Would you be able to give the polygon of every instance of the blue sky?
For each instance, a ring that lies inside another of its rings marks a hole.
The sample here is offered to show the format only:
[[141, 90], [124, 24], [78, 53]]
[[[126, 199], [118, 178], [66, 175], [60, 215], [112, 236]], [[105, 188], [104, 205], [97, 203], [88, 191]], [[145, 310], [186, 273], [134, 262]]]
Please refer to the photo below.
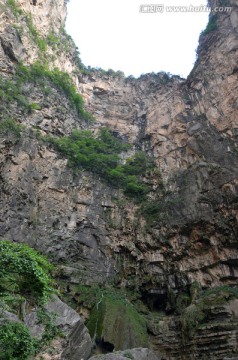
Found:
[[208, 19], [208, 12], [203, 11], [197, 12], [184, 12], [180, 11], [166, 12], [165, 6], [191, 6], [207, 5], [207, 0], [164, 0], [158, 3], [164, 5], [164, 11], [155, 13], [143, 13], [139, 11], [141, 5], [152, 3], [138, 0], [71, 0], [68, 4], [68, 14], [66, 24], [66, 30], [73, 38], [79, 49], [83, 63], [87, 66], [100, 67], [106, 70], [110, 68], [123, 71], [126, 76], [133, 75], [137, 77], [143, 73], [164, 71], [186, 77], [192, 69], [195, 59], [199, 35], [206, 26]]

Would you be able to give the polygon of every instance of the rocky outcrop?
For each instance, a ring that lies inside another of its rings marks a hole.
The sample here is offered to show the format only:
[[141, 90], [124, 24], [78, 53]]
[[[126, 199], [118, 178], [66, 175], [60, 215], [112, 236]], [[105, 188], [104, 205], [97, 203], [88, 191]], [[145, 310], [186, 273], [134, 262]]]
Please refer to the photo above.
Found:
[[43, 340], [49, 330], [47, 328], [57, 328], [57, 333], [61, 334], [49, 344], [43, 348], [40, 354], [35, 359], [53, 359], [51, 360], [66, 359], [83, 359], [87, 360], [91, 354], [93, 345], [88, 331], [78, 313], [54, 295], [54, 297], [47, 302], [43, 308], [45, 317], [42, 317], [42, 308], [37, 307], [32, 309], [28, 309], [28, 303], [23, 304], [22, 320], [16, 315], [7, 311], [1, 312], [1, 320], [5, 319], [12, 322], [21, 322], [25, 324], [30, 331], [31, 336], [39, 340]]
[[[59, 265], [57, 277], [60, 281], [59, 287], [76, 306], [81, 302], [79, 285], [107, 286], [112, 285], [137, 293], [146, 308], [141, 312], [148, 318], [148, 331], [155, 349], [169, 359], [209, 358], [222, 359], [237, 353], [236, 339], [237, 333], [233, 310], [211, 303], [206, 306], [207, 323], [201, 323], [192, 339], [183, 335], [182, 322], [185, 309], [201, 304], [201, 300], [194, 299], [191, 294], [192, 284], [199, 283], [203, 290], [224, 286], [236, 287], [238, 278], [237, 223], [238, 158], [237, 151], [237, 37], [238, 1], [228, 1], [232, 11], [220, 13], [209, 20], [215, 22], [212, 31], [201, 34], [196, 65], [187, 80], [161, 73], [144, 75], [137, 79], [114, 76], [97, 71], [84, 74], [76, 64], [76, 48], [61, 29], [65, 15], [64, 1], [20, 1], [17, 8], [10, 8], [5, 1], [0, 33], [0, 68], [2, 72], [2, 84], [12, 84], [0, 94], [3, 98], [1, 116], [2, 120], [10, 116], [25, 126], [17, 136], [11, 131], [1, 131], [1, 151], [0, 155], [1, 177], [0, 236], [14, 241], [25, 242], [47, 254], [53, 262]], [[83, 170], [73, 171], [67, 162], [48, 142], [42, 141], [41, 136], [52, 134], [58, 136], [68, 134], [75, 128], [91, 128], [95, 134], [104, 125], [108, 126], [117, 137], [134, 145], [122, 159], [132, 156], [136, 150], [143, 150], [156, 161], [157, 173], [143, 179], [152, 188], [145, 203], [140, 205], [124, 195], [121, 190], [104, 183], [101, 178]], [[6, 93], [16, 85], [17, 65], [21, 60], [28, 65], [37, 60], [42, 61], [42, 56], [48, 58], [53, 65], [71, 74], [78, 91], [82, 94], [87, 108], [96, 118], [95, 123], [88, 123], [78, 114], [74, 105], [65, 92], [48, 78], [43, 83], [37, 79], [27, 79], [21, 87], [22, 93]], [[77, 335], [73, 331], [65, 357], [74, 358]], [[225, 300], [229, 308], [234, 300], [235, 294]], [[210, 5], [215, 6], [220, 2], [213, 0]], [[181, 300], [186, 308], [178, 308]], [[146, 346], [143, 344], [130, 344], [130, 346]], [[154, 319], [149, 319], [152, 311]]]
[[131, 349], [110, 354], [103, 355], [90, 357], [90, 359], [88, 360], [97, 360], [95, 359], [102, 360], [123, 360], [127, 359], [142, 360], [159, 360], [155, 353], [154, 353], [150, 350], [146, 348], [134, 348], [136, 349]]
[[[214, 295], [210, 302], [211, 307], [207, 313], [205, 319], [201, 322], [198, 317], [202, 315], [197, 313], [196, 323], [194, 320], [194, 316], [198, 310], [198, 304], [188, 307], [182, 317], [182, 332], [179, 331], [181, 324], [176, 318], [170, 317], [161, 321], [158, 331], [153, 340], [155, 349], [160, 348], [160, 354], [165, 356], [169, 353], [169, 359], [192, 359], [196, 358], [203, 359], [215, 359], [224, 360], [227, 358], [233, 358], [238, 355], [237, 338], [237, 300], [228, 301], [225, 305], [217, 305], [217, 296]], [[173, 343], [173, 347], [171, 350], [171, 343]]]

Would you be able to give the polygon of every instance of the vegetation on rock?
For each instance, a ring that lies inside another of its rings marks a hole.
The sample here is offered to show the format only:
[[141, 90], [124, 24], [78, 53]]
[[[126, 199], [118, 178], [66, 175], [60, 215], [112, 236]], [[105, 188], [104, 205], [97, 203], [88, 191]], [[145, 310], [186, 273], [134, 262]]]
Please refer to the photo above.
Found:
[[93, 121], [93, 116], [84, 110], [84, 105], [82, 96], [78, 94], [69, 75], [56, 68], [51, 70], [45, 65], [41, 64], [39, 61], [30, 66], [18, 65], [16, 69], [16, 74], [11, 78], [0, 77], [0, 98], [2, 111], [6, 108], [11, 108], [15, 101], [18, 106], [29, 113], [35, 110], [39, 110], [42, 105], [29, 101], [30, 94], [28, 94], [27, 87], [30, 84], [36, 84], [42, 92], [43, 94], [48, 95], [49, 87], [52, 84], [66, 95], [71, 103], [76, 109], [79, 116], [86, 121]]
[[82, 131], [74, 130], [70, 136], [66, 136], [59, 138], [51, 138], [50, 140], [54, 145], [58, 151], [67, 157], [69, 161], [69, 165], [75, 168], [82, 168], [97, 174], [108, 183], [116, 187], [122, 188], [125, 194], [130, 197], [141, 199], [145, 197], [149, 190], [149, 187], [142, 182], [142, 177], [145, 176], [147, 171], [153, 167], [152, 161], [142, 152], [137, 153], [123, 164], [121, 160], [120, 153], [129, 149], [130, 145], [119, 140], [106, 128], [102, 128], [96, 137], [91, 131]]
[[183, 303], [181, 307], [181, 302], [178, 297], [177, 305], [180, 305], [180, 310], [181, 314], [180, 317], [181, 327], [182, 333], [185, 338], [192, 338], [195, 334], [202, 324], [209, 322], [209, 318], [212, 317], [212, 310], [218, 307], [218, 308], [226, 304], [230, 300], [238, 298], [238, 287], [232, 287], [225, 285], [220, 286], [204, 290], [200, 290], [197, 294], [194, 300], [192, 300], [192, 296], [189, 301], [189, 297], [186, 293], [179, 296], [183, 298]]
[[34, 250], [23, 244], [12, 243], [5, 240], [0, 240], [0, 270], [1, 268], [0, 277], [0, 295], [8, 293], [18, 295], [22, 297], [27, 298], [28, 302], [38, 303], [46, 300], [53, 291], [52, 282], [50, 273], [53, 268], [46, 258], [39, 254]]
[[32, 338], [27, 327], [24, 324], [6, 320], [1, 323], [0, 328], [0, 360], [23, 360], [28, 359], [31, 355], [35, 353], [36, 347], [36, 340]]
[[[27, 359], [31, 355], [35, 353], [39, 347], [40, 343], [35, 339], [31, 337], [28, 329], [24, 323], [11, 321], [4, 318], [4, 312], [6, 311], [17, 314], [19, 318], [24, 320], [24, 308], [26, 303], [33, 305], [38, 305], [42, 306], [47, 299], [54, 291], [52, 285], [52, 280], [50, 274], [53, 268], [46, 258], [35, 251], [26, 245], [13, 243], [2, 239], [0, 242], [0, 314], [3, 318], [0, 324], [0, 359], [4, 360]], [[43, 335], [43, 341], [47, 340], [56, 333], [55, 328], [45, 311], [41, 312], [42, 316], [39, 316], [39, 321], [45, 325], [45, 332]]]
[[209, 18], [208, 24], [207, 25], [205, 29], [202, 33], [204, 35], [206, 35], [213, 31], [217, 29], [217, 20], [218, 18], [216, 14], [211, 14]]
[[0, 134], [3, 135], [7, 135], [10, 133], [14, 134], [17, 139], [19, 139], [21, 135], [21, 131], [23, 130], [23, 126], [20, 125], [16, 123], [13, 119], [9, 118], [0, 122]]
[[115, 350], [120, 349], [126, 349], [132, 347], [146, 347], [148, 344], [148, 337], [146, 323], [143, 317], [129, 301], [128, 299], [124, 298], [120, 292], [106, 290], [106, 291], [102, 293], [101, 298], [91, 312], [90, 317], [87, 323], [88, 328], [92, 337], [99, 340], [102, 339], [106, 342], [113, 344]]

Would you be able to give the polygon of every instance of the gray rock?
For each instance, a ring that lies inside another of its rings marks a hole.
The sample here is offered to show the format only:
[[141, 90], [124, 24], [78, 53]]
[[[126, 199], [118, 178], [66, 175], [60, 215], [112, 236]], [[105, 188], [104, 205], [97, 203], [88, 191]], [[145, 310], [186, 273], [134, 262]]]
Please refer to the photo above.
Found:
[[97, 355], [90, 358], [89, 360], [124, 360], [128, 359], [137, 360], [160, 360], [160, 359], [154, 352], [147, 348], [134, 348], [136, 349], [131, 349], [108, 354], [99, 356]]
[[0, 46], [2, 46], [2, 48], [6, 56], [7, 57], [12, 61], [17, 62], [21, 60], [24, 60], [26, 56], [26, 52], [23, 46], [19, 33], [15, 28], [10, 25], [8, 25], [5, 30], [5, 33], [0, 35]]
[[[71, 308], [66, 304], [60, 300], [57, 296], [54, 296], [53, 299], [46, 304], [45, 309], [50, 313], [54, 314], [55, 318], [55, 325], [61, 328], [62, 332], [66, 335], [70, 333], [76, 324], [81, 321], [81, 319], [77, 312]], [[35, 336], [40, 339], [44, 331], [44, 326], [38, 323], [37, 309], [33, 309], [30, 313], [25, 315], [24, 320], [25, 323], [29, 328], [32, 336]]]
[[[92, 341], [90, 337], [89, 333], [78, 313], [63, 302], [56, 296], [45, 305], [46, 310], [55, 315], [55, 325], [57, 325], [67, 337], [66, 336], [66, 341], [62, 338], [63, 346], [64, 350], [62, 356], [62, 360], [71, 360], [82, 359], [86, 360], [90, 356], [92, 348]], [[44, 330], [44, 326], [42, 324], [38, 324], [37, 309], [33, 309], [33, 310], [30, 314], [25, 316], [25, 323], [29, 328], [32, 335], [41, 338], [43, 334]]]
[[81, 322], [80, 320], [74, 328], [68, 339], [67, 345], [65, 350], [63, 352], [61, 358], [63, 360], [87, 360], [91, 354], [92, 348], [92, 341], [89, 334], [87, 329], [84, 325], [82, 321]]
[[7, 311], [3, 311], [0, 315], [0, 322], [6, 320], [8, 320], [14, 322], [20, 322], [20, 320], [17, 315], [16, 315], [12, 313]]

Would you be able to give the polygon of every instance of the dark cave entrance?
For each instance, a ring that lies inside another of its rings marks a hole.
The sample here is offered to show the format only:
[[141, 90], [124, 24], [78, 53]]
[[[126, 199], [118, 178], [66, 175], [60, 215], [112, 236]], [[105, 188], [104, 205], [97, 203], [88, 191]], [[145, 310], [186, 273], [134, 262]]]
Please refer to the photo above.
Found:
[[143, 294], [142, 300], [149, 308], [152, 311], [158, 311], [158, 312], [162, 311], [166, 311], [168, 299], [167, 292], [163, 290], [156, 290], [145, 293], [144, 296]]
[[104, 341], [104, 339], [98, 339], [98, 337], [95, 341], [95, 347], [93, 353], [96, 354], [105, 354], [113, 352], [114, 348], [114, 345], [109, 342]]

